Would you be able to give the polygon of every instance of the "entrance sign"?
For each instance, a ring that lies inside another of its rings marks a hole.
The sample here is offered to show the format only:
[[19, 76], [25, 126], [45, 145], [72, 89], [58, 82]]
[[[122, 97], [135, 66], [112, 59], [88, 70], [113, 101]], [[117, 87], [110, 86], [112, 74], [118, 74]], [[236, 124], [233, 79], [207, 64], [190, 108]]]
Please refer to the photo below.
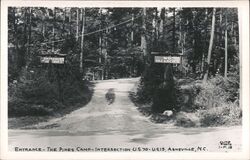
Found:
[[40, 62], [43, 63], [50, 63], [50, 62], [54, 64], [64, 64], [64, 57], [40, 57]]
[[155, 56], [154, 61], [156, 63], [173, 63], [177, 64], [181, 63], [181, 57], [175, 56]]

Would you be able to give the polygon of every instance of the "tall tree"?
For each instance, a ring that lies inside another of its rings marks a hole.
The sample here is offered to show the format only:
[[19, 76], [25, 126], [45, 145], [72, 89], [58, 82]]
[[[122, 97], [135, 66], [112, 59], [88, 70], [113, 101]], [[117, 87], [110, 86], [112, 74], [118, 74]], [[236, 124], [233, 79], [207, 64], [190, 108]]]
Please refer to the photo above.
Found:
[[63, 32], [65, 35], [64, 31], [65, 33], [65, 28], [66, 18], [67, 12], [67, 8], [65, 7], [63, 11]]
[[79, 8], [76, 8], [76, 39], [78, 42], [79, 34]]
[[175, 45], [176, 37], [176, 32], [175, 25], [176, 21], [175, 23], [176, 15], [175, 17], [176, 13], [175, 8], [173, 8], [173, 35], [172, 33], [173, 39], [172, 38], [173, 44], [173, 48], [172, 52], [175, 53], [176, 51], [176, 43]]
[[26, 68], [27, 68], [30, 61], [31, 51], [30, 52], [31, 48], [30, 49], [31, 41], [31, 37], [32, 23], [32, 7], [29, 7], [29, 11], [28, 26], [28, 38], [27, 51], [26, 58], [27, 56], [26, 63]]
[[[204, 35], [205, 41], [204, 40], [205, 43], [202, 45], [206, 45], [206, 41], [206, 40], [208, 36], [207, 32], [208, 18], [208, 10], [206, 7], [205, 12], [205, 22], [204, 20], [205, 28], [205, 37]], [[202, 53], [201, 68], [201, 73], [204, 74], [205, 59], [205, 54], [204, 49]], [[203, 74], [202, 76], [204, 76]]]
[[53, 38], [52, 43], [52, 52], [56, 51], [55, 50], [55, 41], [54, 43], [55, 39], [55, 32], [56, 18], [56, 8], [54, 8], [53, 11], [53, 23], [52, 34]]
[[[102, 60], [102, 53], [103, 45], [102, 47], [103, 43], [103, 37], [102, 32], [99, 32], [99, 62], [101, 66]], [[100, 8], [99, 11], [99, 15], [100, 21], [99, 28], [101, 31], [102, 27], [102, 8]], [[101, 78], [103, 81], [104, 78], [103, 67], [101, 70]]]
[[224, 76], [226, 79], [227, 75], [228, 61], [228, 44], [227, 29], [227, 24], [228, 26], [227, 21], [227, 10], [226, 8], [225, 15], [225, 63]]
[[68, 15], [69, 13], [68, 17], [69, 15], [69, 34], [71, 34], [72, 30], [72, 24], [71, 26], [72, 20], [72, 12], [70, 7], [69, 11]]
[[134, 17], [133, 8], [132, 10], [132, 18], [131, 20], [132, 22], [131, 21], [132, 25], [131, 29], [132, 27], [131, 32], [131, 46], [133, 46], [134, 38], [134, 32], [133, 28], [134, 22]]
[[81, 44], [80, 59], [80, 74], [84, 73], [83, 72], [83, 51], [84, 39], [85, 25], [85, 8], [82, 8], [82, 12], [81, 10], [82, 14], [82, 25], [81, 40]]
[[146, 15], [147, 17], [146, 10], [147, 12], [146, 8], [143, 8], [142, 24], [142, 28], [141, 41], [141, 46], [143, 53], [143, 57], [144, 63], [147, 67], [149, 64], [147, 59], [146, 59], [148, 55], [147, 41], [146, 32], [147, 31], [146, 26]]
[[214, 35], [215, 25], [215, 20], [216, 8], [213, 8], [212, 17], [212, 23], [211, 25], [212, 29], [211, 27], [210, 39], [208, 52], [207, 65], [204, 77], [203, 80], [203, 82], [204, 84], [207, 80], [209, 72], [209, 69], [211, 57], [213, 44]]

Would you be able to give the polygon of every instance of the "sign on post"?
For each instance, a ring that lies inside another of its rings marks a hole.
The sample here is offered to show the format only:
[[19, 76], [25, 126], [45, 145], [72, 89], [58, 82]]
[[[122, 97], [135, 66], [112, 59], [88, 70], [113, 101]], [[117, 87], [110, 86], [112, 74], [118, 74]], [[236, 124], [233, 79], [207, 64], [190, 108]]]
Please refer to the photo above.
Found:
[[51, 62], [53, 64], [64, 64], [64, 57], [40, 57], [40, 62], [43, 63], [50, 63]]
[[155, 56], [154, 61], [156, 63], [172, 63], [177, 64], [181, 63], [181, 57], [177, 56]]

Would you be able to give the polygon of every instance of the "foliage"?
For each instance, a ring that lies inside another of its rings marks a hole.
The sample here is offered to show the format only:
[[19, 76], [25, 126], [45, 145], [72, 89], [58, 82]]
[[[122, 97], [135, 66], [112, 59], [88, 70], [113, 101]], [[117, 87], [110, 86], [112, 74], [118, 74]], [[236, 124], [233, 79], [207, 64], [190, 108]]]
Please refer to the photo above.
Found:
[[[45, 115], [52, 111], [49, 110], [50, 107], [52, 109], [58, 105], [56, 100], [57, 94], [55, 85], [49, 83], [46, 79], [44, 74], [39, 76], [23, 71], [24, 72], [22, 77], [20, 78], [20, 82], [15, 84], [10, 83], [9, 88], [9, 107], [8, 105], [9, 112], [9, 116], [34, 115]], [[32, 76], [33, 78], [30, 77]]]
[[238, 103], [239, 101], [239, 80], [237, 75], [231, 76], [227, 78], [225, 78], [219, 75], [217, 75], [217, 76], [209, 80], [207, 83], [200, 85], [200, 91], [198, 95], [196, 96], [195, 101], [195, 105], [203, 109], [206, 108], [211, 108], [218, 107], [224, 103], [230, 102], [234, 103], [234, 102]]
[[195, 115], [195, 117], [199, 120], [194, 123], [195, 125], [192, 126], [210, 126], [229, 125], [233, 125], [240, 124], [241, 122], [242, 111], [239, 105], [239, 76], [237, 73], [231, 72], [235, 74], [230, 74], [227, 79], [219, 75], [218, 75], [211, 79], [205, 84], [199, 81], [195, 81], [187, 84], [181, 84], [180, 87], [181, 94], [179, 96], [183, 96], [187, 95], [184, 91], [191, 93], [197, 93], [193, 94], [194, 98], [189, 104], [183, 104], [181, 110], [185, 111], [185, 114], [177, 115], [176, 118], [176, 125], [181, 126], [186, 126], [187, 124], [183, 122], [188, 122], [193, 123], [191, 116], [185, 116], [189, 114]]
[[216, 107], [205, 110], [199, 110], [198, 112], [200, 120], [200, 124], [205, 127], [207, 126], [211, 126], [230, 125], [234, 125], [241, 124], [242, 112], [241, 108], [236, 104], [231, 102], [229, 103], [225, 103], [220, 105], [220, 107]]
[[[149, 110], [155, 114], [160, 114], [166, 110], [183, 111], [188, 112], [177, 114], [177, 125], [192, 125], [192, 120], [188, 120], [188, 113], [199, 112], [202, 125], [211, 125], [208, 121], [215, 120], [218, 125], [227, 118], [231, 121], [240, 114], [239, 103], [239, 38], [237, 8], [217, 8], [215, 15], [215, 33], [210, 66], [206, 64], [209, 42], [213, 8], [88, 8], [75, 8], [18, 7], [9, 7], [8, 11], [9, 75], [9, 112], [11, 116], [17, 115], [50, 114], [71, 104], [89, 100], [89, 91], [87, 82], [81, 80], [86, 79], [106, 79], [141, 76], [141, 81], [136, 95], [139, 102], [150, 106]], [[151, 52], [162, 52], [166, 55], [170, 53], [183, 53], [182, 63], [178, 66], [172, 65], [155, 64]], [[44, 65], [39, 62], [39, 55], [54, 52], [66, 55], [65, 65], [59, 67]], [[209, 79], [207, 83], [201, 84], [199, 80], [203, 78], [204, 72], [209, 68]], [[188, 77], [192, 77], [191, 83], [187, 82], [186, 85], [180, 84], [176, 78], [184, 78], [184, 81], [188, 81]], [[225, 106], [229, 106], [230, 114], [226, 116], [219, 114], [224, 112]], [[83, 53], [83, 74], [80, 68], [80, 53]], [[225, 29], [228, 33], [228, 48], [225, 48]], [[226, 63], [228, 71], [227, 78], [224, 74]], [[228, 50], [228, 59], [225, 60], [225, 50]], [[186, 121], [191, 124], [182, 124]], [[82, 36], [83, 26], [85, 31]], [[230, 112], [235, 110], [234, 114]]]
[[177, 105], [179, 106], [180, 110], [187, 112], [191, 112], [195, 111], [198, 107], [194, 103], [197, 96], [200, 92], [201, 88], [201, 83], [200, 81], [196, 81], [193, 79], [180, 79], [182, 80], [178, 80], [176, 85], [177, 87], [176, 96], [177, 94]]
[[[22, 75], [19, 81], [14, 83], [9, 83], [9, 93], [8, 91], [9, 97], [8, 112], [10, 117], [17, 116], [23, 116], [30, 115], [34, 116], [53, 115], [62, 113], [66, 111], [68, 106], [73, 106], [79, 103], [86, 104], [90, 99], [92, 94], [86, 83], [74, 81], [73, 84], [70, 79], [66, 79], [63, 83], [64, 85], [62, 89], [57, 88], [59, 87], [57, 81], [50, 81], [48, 76], [48, 72], [44, 71], [40, 69], [32, 70], [28, 72], [24, 69], [20, 75]], [[81, 92], [85, 92], [84, 94]]]
[[[84, 35], [84, 59], [92, 56], [90, 65], [89, 60], [85, 61], [85, 67], [89, 68], [98, 67], [104, 69], [108, 76], [110, 71], [120, 77], [133, 75], [132, 70], [137, 71], [141, 64], [136, 62], [142, 60], [140, 56], [134, 56], [135, 62], [130, 61], [132, 55], [136, 55], [132, 48], [138, 48], [141, 44], [141, 37], [144, 33], [147, 39], [148, 53], [152, 51], [167, 51], [177, 53], [182, 52], [185, 56], [187, 69], [192, 70], [191, 74], [198, 78], [202, 77], [205, 68], [207, 67], [205, 63], [207, 55], [212, 12], [212, 8], [147, 8], [145, 17], [146, 31], [142, 31], [142, 8], [85, 8], [85, 33], [92, 33], [104, 27], [104, 30], [91, 34]], [[43, 50], [51, 50], [54, 46], [55, 50], [69, 47], [74, 48], [73, 54], [79, 55], [80, 48], [80, 44], [82, 24], [82, 8], [69, 8], [23, 7], [17, 8], [13, 7], [9, 7], [8, 12], [9, 44], [13, 44], [15, 49], [14, 53], [15, 57], [14, 63], [16, 63], [15, 71], [25, 66], [28, 66], [33, 56], [37, 56]], [[210, 69], [210, 75], [215, 75], [218, 70], [221, 75], [224, 69], [224, 32], [226, 25], [228, 32], [228, 62], [235, 65], [235, 59], [238, 55], [238, 28], [237, 9], [232, 8], [228, 9], [224, 8], [218, 8], [216, 14], [216, 27], [214, 44]], [[123, 57], [124, 61], [116, 61], [120, 56], [119, 52], [125, 52], [128, 57]], [[18, 72], [11, 72], [15, 69], [10, 68], [12, 78], [18, 77]], [[132, 13], [134, 17], [133, 21], [116, 26], [114, 26], [132, 18]], [[123, 68], [121, 72], [117, 72], [117, 67]], [[132, 69], [122, 67], [131, 65], [132, 62]], [[75, 37], [75, 41], [67, 41], [67, 39], [71, 39]], [[228, 21], [224, 21], [227, 15]], [[101, 62], [97, 59], [101, 57]], [[229, 70], [232, 66], [228, 65]], [[55, 39], [56, 43], [52, 43]], [[125, 74], [121, 73], [128, 72]]]
[[141, 99], [147, 97], [142, 95], [142, 85], [138, 85], [137, 94], [131, 94], [130, 97], [137, 107], [140, 112], [147, 116], [150, 116], [152, 121], [158, 123], [167, 123], [173, 121], [176, 126], [189, 127], [200, 127], [228, 125], [236, 125], [241, 124], [242, 113], [242, 109], [239, 105], [239, 77], [238, 72], [231, 71], [227, 79], [219, 75], [209, 80], [204, 84], [201, 80], [187, 79], [181, 79], [176, 82], [177, 90], [176, 94], [178, 98], [176, 102], [180, 109], [174, 112], [174, 116], [170, 118], [159, 113], [157, 114], [152, 111], [152, 100]]
[[187, 127], [195, 127], [199, 126], [199, 119], [195, 113], [180, 112], [176, 115], [175, 120], [176, 118], [175, 123], [176, 126]]

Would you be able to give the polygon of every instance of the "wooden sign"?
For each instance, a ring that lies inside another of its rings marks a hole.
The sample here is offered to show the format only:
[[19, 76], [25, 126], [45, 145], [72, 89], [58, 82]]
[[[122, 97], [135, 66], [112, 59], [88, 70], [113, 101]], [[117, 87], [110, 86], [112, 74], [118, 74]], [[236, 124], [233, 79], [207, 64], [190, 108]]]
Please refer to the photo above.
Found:
[[181, 57], [175, 56], [155, 56], [154, 61], [156, 63], [172, 63], [177, 64], [181, 63]]
[[64, 57], [40, 57], [40, 62], [43, 63], [50, 63], [51, 62], [53, 64], [64, 64]]

